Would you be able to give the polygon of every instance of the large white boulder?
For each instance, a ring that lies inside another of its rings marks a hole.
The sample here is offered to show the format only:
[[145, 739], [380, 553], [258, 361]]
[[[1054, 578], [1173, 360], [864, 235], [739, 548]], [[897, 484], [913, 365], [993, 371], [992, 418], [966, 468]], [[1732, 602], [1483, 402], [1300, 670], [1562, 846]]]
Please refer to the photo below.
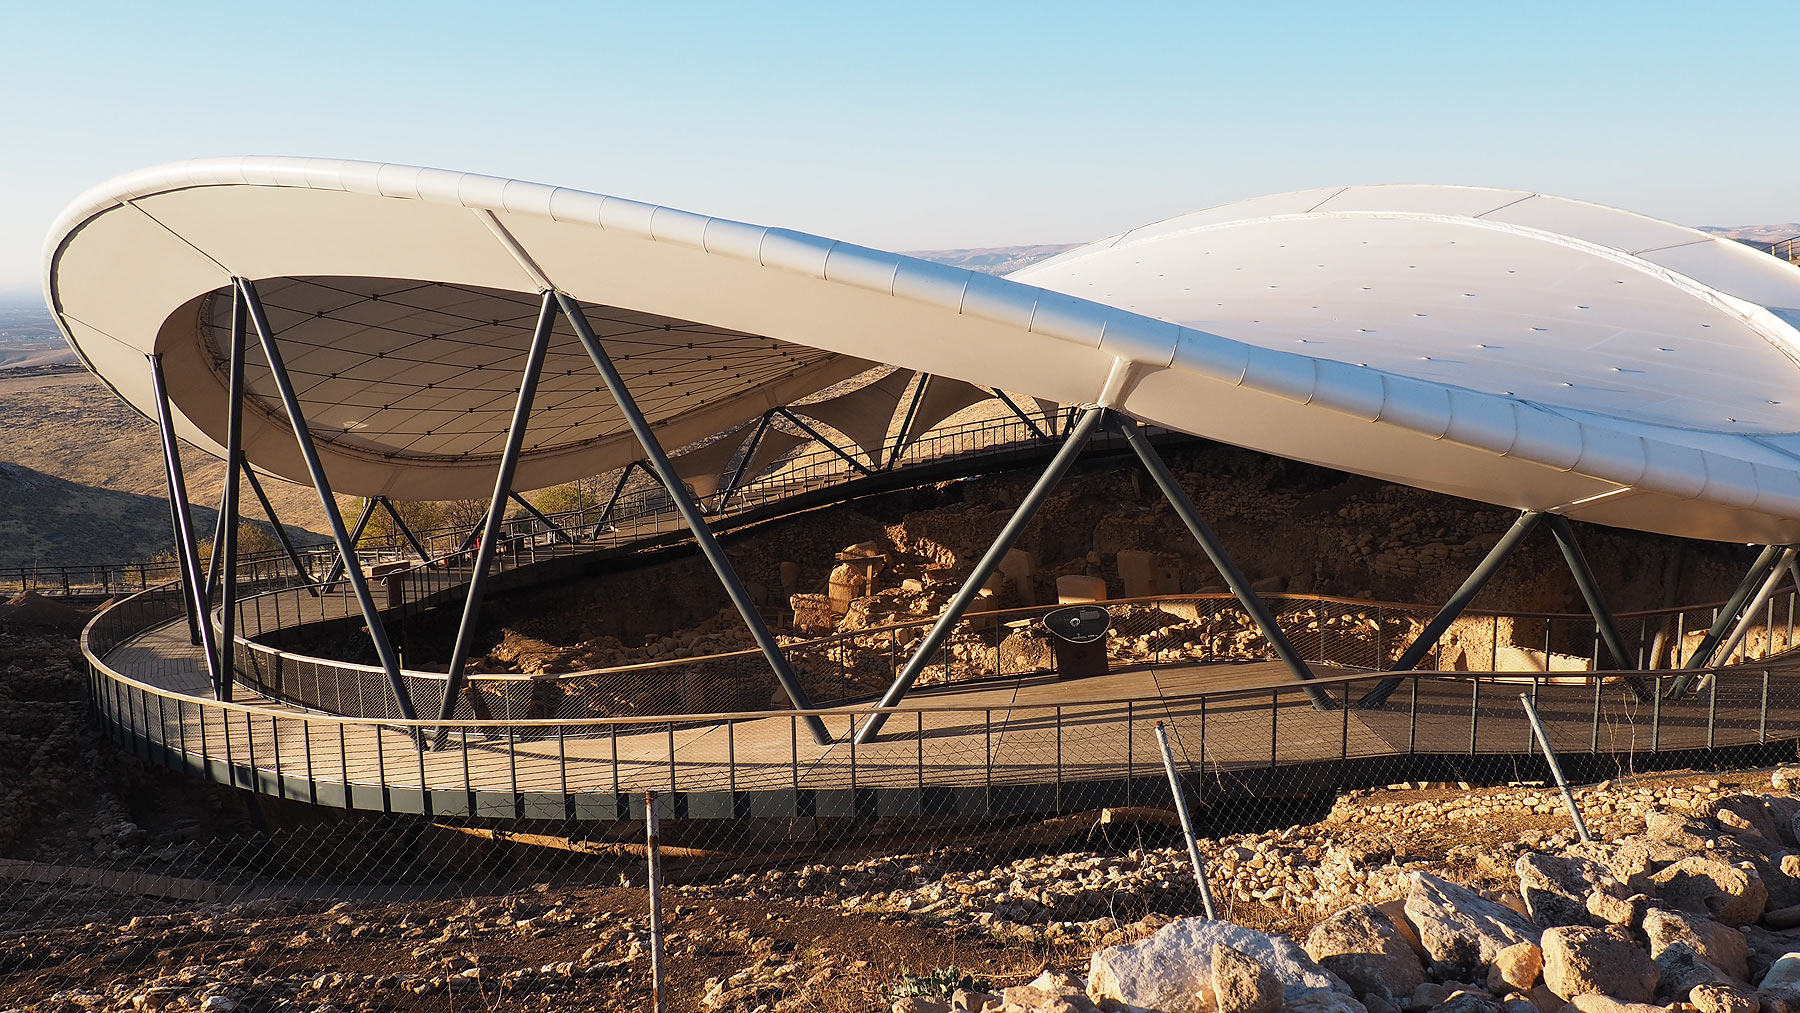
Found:
[[1222, 945], [1245, 955], [1270, 972], [1281, 985], [1284, 1003], [1290, 1008], [1304, 1006], [1308, 1013], [1368, 1013], [1342, 980], [1312, 960], [1300, 946], [1284, 936], [1270, 935], [1224, 921], [1185, 917], [1163, 926], [1151, 935], [1135, 943], [1101, 948], [1091, 956], [1087, 994], [1104, 1008], [1109, 1001], [1128, 1013], [1209, 1013], [1212, 1004], [1206, 997], [1214, 995], [1213, 966], [1214, 948]]
[[1518, 942], [1538, 942], [1541, 930], [1522, 914], [1460, 886], [1426, 873], [1414, 872], [1404, 912], [1433, 961], [1465, 980], [1479, 972], [1483, 974], [1499, 951]]

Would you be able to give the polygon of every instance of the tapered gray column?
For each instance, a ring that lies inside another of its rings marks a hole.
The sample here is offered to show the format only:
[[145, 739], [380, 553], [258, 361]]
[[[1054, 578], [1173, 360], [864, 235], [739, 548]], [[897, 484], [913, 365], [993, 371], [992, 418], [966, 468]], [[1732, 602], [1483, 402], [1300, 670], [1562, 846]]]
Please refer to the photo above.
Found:
[[222, 530], [217, 549], [223, 556], [219, 599], [221, 620], [219, 646], [220, 700], [231, 701], [235, 670], [235, 610], [238, 580], [237, 561], [240, 512], [240, 474], [244, 467], [242, 445], [246, 323], [242, 292], [234, 286], [231, 319], [227, 417], [226, 464], [220, 521]]
[[[1535, 527], [1543, 515], [1539, 511], [1524, 511], [1447, 601], [1396, 662], [1391, 671], [1411, 671], [1437, 643], [1443, 634], [1500, 568], [1506, 559]], [[1367, 708], [1380, 706], [1403, 680], [1396, 678], [1384, 680], [1359, 699], [1357, 706]]]
[[[1796, 548], [1788, 547], [1782, 551], [1775, 566], [1770, 568], [1764, 581], [1742, 611], [1739, 620], [1728, 637], [1722, 640], [1714, 655], [1714, 660], [1719, 667], [1729, 663], [1732, 654], [1755, 624], [1761, 612], [1796, 559]], [[1771, 644], [1773, 639], [1771, 629], [1770, 636]]]
[[237, 284], [264, 351], [267, 362], [316, 493], [319, 498], [354, 594], [368, 627], [372, 644], [392, 690], [397, 707], [406, 720], [415, 720], [416, 714], [394, 650], [357, 558], [355, 544], [346, 528], [274, 335], [252, 282], [246, 279], [236, 279]]
[[306, 584], [309, 593], [316, 598], [319, 593], [309, 570], [285, 529], [255, 473], [254, 469], [246, 465], [243, 470], [243, 476], [267, 517], [279, 542], [301, 580]]
[[[377, 508], [379, 497], [365, 499], [360, 515], [349, 535], [350, 541], [353, 546], [359, 545], [368, 524]], [[333, 563], [323, 582], [327, 586], [334, 584], [345, 571], [346, 563], [341, 557]], [[357, 560], [358, 556], [352, 555], [351, 560]]]
[[575, 544], [577, 539], [571, 534], [515, 492], [509, 492], [507, 497], [518, 505], [541, 524], [550, 529], [554, 537], [568, 544]]
[[[1569, 521], [1560, 514], [1548, 514], [1546, 520], [1588, 609], [1595, 620], [1598, 632], [1618, 670], [1634, 670], [1639, 666], [1626, 647], [1612, 614], [1576, 540]], [[1627, 686], [1639, 700], [1649, 700], [1653, 689], [1640, 679], [1627, 679]]]
[[[1215, 534], [1201, 517], [1187, 495], [1135, 421], [1121, 417], [1116, 427], [1125, 437], [1176, 513], [1226, 581], [1228, 587], [1262, 632], [1277, 655], [1296, 678], [1304, 683], [1314, 677], [1310, 668], [1279, 627], [1273, 615], [1255, 592]], [[1316, 708], [1329, 710], [1331, 703], [1323, 692], [1313, 687], [1306, 687], [1305, 692]]]
[[[651, 471], [661, 481], [699, 547], [745, 623], [791, 703], [798, 710], [812, 710], [811, 704], [779, 645], [753, 603], [695, 503], [673, 467], [645, 417], [588, 322], [578, 302], [565, 294], [555, 293], [559, 303], [645, 453]], [[817, 742], [828, 745], [833, 739], [819, 716], [810, 714], [803, 719]]]
[[405, 521], [397, 509], [386, 496], [377, 497], [378, 502], [419, 557], [422, 563], [427, 566], [432, 566], [433, 562], [425, 546]]
[[198, 565], [197, 547], [187, 500], [187, 490], [176, 437], [173, 428], [160, 355], [149, 355], [149, 359], [167, 482], [169, 488], [183, 588], [190, 615], [190, 631], [205, 657], [205, 665], [216, 695], [222, 692], [214, 639]]
[[444, 722], [453, 716], [456, 700], [466, 681], [465, 669], [483, 600], [488, 571], [496, 551], [511, 486], [527, 429], [536, 389], [555, 320], [555, 304], [551, 293], [545, 292], [527, 356], [488, 511], [477, 548], [458, 631], [447, 669], [447, 678], [438, 716]]
[[1636, 667], [1581, 550], [1575, 539], [1569, 520], [1558, 514], [1548, 514], [1546, 520], [1583, 597], [1585, 603], [1596, 622], [1601, 638], [1618, 669], [1625, 670]]
[[762, 414], [752, 435], [743, 448], [738, 466], [734, 471], [719, 498], [718, 510], [722, 513], [732, 498], [740, 489], [741, 485], [746, 478], [748, 469], [769, 427], [776, 410], [772, 408]]
[[[1722, 638], [1737, 620], [1749, 597], [1766, 578], [1769, 570], [1776, 567], [1783, 550], [1777, 545], [1767, 545], [1761, 552], [1734, 593], [1718, 613], [1703, 640], [1694, 652], [1680, 667], [1687, 669], [1705, 668], [1710, 662]], [[1675, 695], [1685, 690], [1690, 678], [1684, 676], [1676, 679], [1669, 695]]]
[[[978, 595], [982, 588], [1047, 498], [1088, 444], [1107, 414], [1107, 408], [1088, 407], [1034, 486], [1030, 489], [950, 602], [924, 637], [877, 705], [881, 709], [897, 707]], [[857, 744], [867, 744], [878, 734], [888, 715], [879, 710], [869, 715], [854, 736]]]

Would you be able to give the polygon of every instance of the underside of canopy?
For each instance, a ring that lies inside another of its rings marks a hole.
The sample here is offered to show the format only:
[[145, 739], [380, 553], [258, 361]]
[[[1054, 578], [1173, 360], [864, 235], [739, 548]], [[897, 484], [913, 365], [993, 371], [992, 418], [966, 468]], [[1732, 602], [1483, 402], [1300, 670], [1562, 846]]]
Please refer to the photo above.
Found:
[[[225, 434], [222, 327], [231, 277], [258, 284], [333, 485], [343, 492], [426, 500], [487, 494], [540, 291], [552, 288], [579, 301], [665, 447], [683, 448], [790, 404], [872, 450], [888, 436], [894, 418], [887, 389], [818, 400], [820, 392], [884, 363], [903, 391], [914, 372], [931, 373], [921, 421], [981, 390], [1003, 389], [1045, 405], [1102, 403], [1164, 426], [1293, 458], [1475, 499], [1655, 531], [1740, 541], [1800, 541], [1800, 366], [1800, 271], [1733, 243], [1612, 209], [1525, 193], [1452, 187], [1367, 187], [1284, 195], [1184, 216], [1072, 251], [1005, 280], [811, 236], [540, 184], [401, 166], [313, 159], [251, 158], [194, 161], [133, 173], [81, 197], [51, 232], [45, 288], [60, 325], [89, 366], [146, 415], [152, 408], [145, 355], [163, 356], [179, 434], [215, 453]], [[555, 332], [514, 486], [531, 489], [620, 467], [641, 453], [567, 329]], [[292, 479], [303, 476], [291, 434], [253, 351], [244, 448], [252, 465]]]

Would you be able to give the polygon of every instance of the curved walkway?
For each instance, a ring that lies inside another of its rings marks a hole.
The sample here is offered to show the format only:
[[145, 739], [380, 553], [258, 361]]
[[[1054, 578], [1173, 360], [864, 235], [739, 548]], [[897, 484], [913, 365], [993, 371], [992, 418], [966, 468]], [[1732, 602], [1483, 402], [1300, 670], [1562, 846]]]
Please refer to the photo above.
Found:
[[[944, 657], [940, 686], [916, 689], [876, 743], [815, 745], [794, 711], [761, 709], [771, 687], [761, 655], [747, 652], [541, 678], [481, 675], [451, 723], [398, 721], [380, 669], [288, 654], [258, 640], [302, 624], [362, 621], [352, 598], [338, 590], [276, 586], [240, 601], [236, 703], [217, 703], [174, 590], [154, 587], [102, 612], [83, 634], [97, 708], [117, 739], [149, 760], [221, 783], [325, 806], [461, 817], [609, 820], [641, 815], [644, 791], [661, 792], [671, 814], [695, 818], [925, 815], [972, 816], [1063, 811], [1168, 799], [1152, 729], [1163, 722], [1200, 799], [1296, 793], [1397, 781], [1537, 776], [1542, 767], [1518, 695], [1533, 695], [1566, 766], [1603, 776], [1618, 767], [1702, 763], [1734, 753], [1791, 752], [1800, 733], [1800, 691], [1789, 654], [1718, 670], [1692, 694], [1664, 699], [1675, 673], [1645, 672], [1659, 692], [1642, 700], [1614, 673], [1593, 673], [1570, 646], [1596, 642], [1588, 616], [1474, 616], [1466, 622], [1491, 625], [1489, 669], [1531, 654], [1500, 642], [1542, 642], [1533, 672], [1411, 673], [1382, 710], [1346, 707], [1376, 685], [1397, 638], [1414, 636], [1430, 609], [1298, 596], [1273, 600], [1280, 623], [1324, 678], [1315, 681], [1337, 706], [1316, 708], [1278, 664], [1221, 660], [1216, 631], [1230, 633], [1236, 606], [1222, 595], [1114, 603], [1111, 673], [1074, 681], [1009, 670], [1000, 644], [1009, 619], [1031, 619], [1039, 609], [969, 617], [995, 641], [979, 662]], [[680, 530], [657, 515], [634, 514], [629, 531], [591, 529], [592, 542], [568, 543], [545, 531], [514, 538], [489, 586], [532, 584], [589, 564], [598, 555], [681, 539]], [[873, 669], [878, 680], [905, 654], [918, 622], [786, 645], [795, 669], [820, 680]], [[752, 698], [743, 710], [623, 717], [593, 702], [629, 685], [651, 685], [693, 702]], [[396, 619], [456, 597], [469, 576], [455, 561], [413, 569], [389, 590]], [[733, 524], [810, 508], [857, 486], [840, 480], [744, 500]], [[1701, 610], [1624, 616], [1642, 657], [1711, 619]], [[1760, 651], [1787, 651], [1794, 640], [1793, 592], [1767, 608]], [[871, 708], [854, 701], [809, 712], [846, 734]], [[443, 676], [406, 673], [420, 713], [436, 712]], [[928, 466], [886, 481], [933, 480]]]

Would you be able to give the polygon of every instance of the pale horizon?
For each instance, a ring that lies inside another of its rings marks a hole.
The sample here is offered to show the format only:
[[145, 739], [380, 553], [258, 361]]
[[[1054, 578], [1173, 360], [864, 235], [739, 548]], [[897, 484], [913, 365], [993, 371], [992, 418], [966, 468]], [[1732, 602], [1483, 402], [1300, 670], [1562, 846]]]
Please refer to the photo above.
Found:
[[1696, 227], [1800, 223], [1800, 140], [1775, 62], [1742, 57], [1751, 42], [1800, 34], [1800, 6], [1772, 1], [1713, 11], [1675, 4], [1336, 7], [1305, 4], [1169, 12], [1153, 6], [984, 8], [918, 4], [902, 12], [824, 7], [770, 14], [738, 7], [606, 10], [554, 5], [502, 19], [477, 4], [442, 4], [421, 12], [335, 3], [280, 10], [147, 7], [100, 2], [9, 11], [13, 55], [0, 88], [20, 154], [0, 174], [0, 293], [13, 298], [39, 291], [43, 239], [59, 212], [80, 193], [126, 171], [189, 157], [262, 153], [371, 159], [481, 172], [585, 189], [899, 251], [1086, 242], [1188, 211], [1270, 193], [1361, 183], [1421, 182], [1494, 186], [1569, 196]]

